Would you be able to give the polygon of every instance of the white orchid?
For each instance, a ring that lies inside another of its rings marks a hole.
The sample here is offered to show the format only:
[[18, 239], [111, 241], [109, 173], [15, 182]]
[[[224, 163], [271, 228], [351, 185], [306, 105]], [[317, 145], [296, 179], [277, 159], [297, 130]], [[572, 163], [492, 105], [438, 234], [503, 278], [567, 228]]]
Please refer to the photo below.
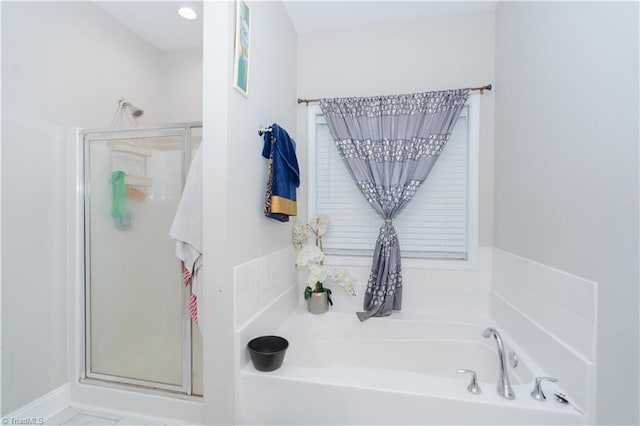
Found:
[[302, 247], [298, 253], [296, 260], [296, 266], [299, 268], [314, 264], [318, 264], [324, 260], [324, 255], [318, 246], [307, 244]]
[[354, 287], [355, 281], [349, 274], [344, 271], [345, 277], [339, 281], [338, 282], [339, 286], [343, 287], [343, 288], [347, 294], [351, 296], [355, 296], [356, 294]]
[[[310, 297], [311, 293], [322, 292], [328, 292], [329, 302], [332, 303], [330, 297], [332, 291], [322, 285], [328, 279], [336, 283], [345, 290], [347, 294], [354, 296], [355, 292], [353, 288], [354, 284], [353, 278], [345, 271], [340, 271], [333, 268], [328, 268], [323, 265], [324, 259], [324, 255], [322, 249], [322, 237], [328, 230], [330, 223], [329, 217], [325, 215], [319, 215], [307, 223], [298, 223], [293, 227], [292, 234], [292, 241], [294, 246], [298, 252], [296, 260], [296, 267], [301, 268], [307, 267], [309, 272], [306, 282], [307, 286], [304, 293], [306, 300]], [[315, 244], [304, 244], [310, 236], [315, 238]]]
[[356, 295], [354, 287], [355, 280], [349, 275], [347, 271], [342, 271], [332, 268], [328, 272], [328, 276], [330, 280], [336, 283], [345, 290], [346, 293], [352, 296]]
[[325, 215], [318, 215], [309, 222], [309, 226], [314, 233], [316, 238], [321, 237], [327, 232], [330, 224], [330, 218]]
[[307, 283], [310, 288], [315, 289], [318, 282], [323, 283], [327, 278], [327, 271], [325, 267], [321, 265], [316, 263], [317, 264], [310, 264], [308, 267], [309, 271], [309, 275], [307, 279]]
[[303, 246], [307, 239], [309, 235], [309, 231], [308, 224], [304, 221], [297, 223], [293, 228], [292, 234], [292, 238], [293, 246], [297, 249], [295, 250], [300, 250]]

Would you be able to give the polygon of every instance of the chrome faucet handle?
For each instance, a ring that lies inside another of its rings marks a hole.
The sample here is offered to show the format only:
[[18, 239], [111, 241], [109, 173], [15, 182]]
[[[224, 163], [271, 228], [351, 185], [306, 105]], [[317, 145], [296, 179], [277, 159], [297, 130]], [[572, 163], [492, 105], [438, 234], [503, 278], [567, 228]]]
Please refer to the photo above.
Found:
[[551, 377], [538, 377], [535, 379], [535, 383], [534, 388], [530, 395], [534, 399], [540, 401], [545, 401], [546, 397], [543, 392], [541, 384], [542, 380], [546, 380], [550, 382], [556, 382], [559, 380], [558, 379]]
[[458, 369], [460, 370], [456, 370], [460, 373], [470, 373], [472, 377], [471, 376], [471, 381], [467, 389], [470, 393], [475, 394], [479, 394], [481, 393], [481, 389], [478, 385], [476, 372], [472, 370], [462, 369]]

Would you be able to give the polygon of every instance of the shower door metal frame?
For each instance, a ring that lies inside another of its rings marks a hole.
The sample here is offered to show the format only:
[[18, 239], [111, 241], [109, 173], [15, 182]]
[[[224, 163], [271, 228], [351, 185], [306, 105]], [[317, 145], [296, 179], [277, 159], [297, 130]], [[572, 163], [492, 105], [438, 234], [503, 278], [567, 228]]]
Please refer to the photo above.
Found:
[[156, 390], [175, 392], [187, 395], [192, 395], [192, 335], [191, 320], [188, 308], [188, 303], [190, 295], [189, 287], [184, 286], [182, 282], [175, 283], [182, 286], [183, 299], [182, 320], [182, 386], [113, 375], [92, 372], [91, 367], [91, 232], [90, 204], [91, 190], [90, 183], [89, 144], [93, 141], [111, 141], [129, 139], [159, 137], [181, 137], [181, 175], [182, 181], [180, 186], [184, 187], [192, 156], [191, 135], [193, 129], [202, 128], [202, 123], [195, 122], [153, 127], [117, 129], [89, 130], [80, 132], [82, 144], [84, 199], [83, 201], [84, 219], [84, 327], [83, 334], [84, 338], [83, 353], [84, 364], [81, 379], [94, 379], [111, 383], [129, 385]]

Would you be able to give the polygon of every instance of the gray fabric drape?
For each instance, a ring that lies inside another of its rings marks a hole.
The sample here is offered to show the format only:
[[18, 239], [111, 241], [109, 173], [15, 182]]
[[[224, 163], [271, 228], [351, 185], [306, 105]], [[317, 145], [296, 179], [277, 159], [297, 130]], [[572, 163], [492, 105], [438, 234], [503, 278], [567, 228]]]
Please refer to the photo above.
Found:
[[319, 103], [337, 148], [354, 181], [371, 206], [384, 220], [375, 247], [372, 266], [364, 301], [364, 312], [357, 312], [358, 317], [363, 321], [373, 316], [386, 316], [401, 308], [402, 292], [401, 260], [399, 243], [392, 221], [412, 198], [429, 173], [449, 138], [451, 132], [468, 98], [470, 89], [453, 90], [378, 97], [321, 99]]

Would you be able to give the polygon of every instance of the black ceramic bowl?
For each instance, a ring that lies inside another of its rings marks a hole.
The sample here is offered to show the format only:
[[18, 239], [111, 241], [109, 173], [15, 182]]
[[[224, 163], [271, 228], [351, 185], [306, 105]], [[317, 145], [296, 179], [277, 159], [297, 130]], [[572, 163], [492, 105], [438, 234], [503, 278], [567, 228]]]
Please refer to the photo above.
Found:
[[248, 343], [248, 347], [253, 365], [258, 371], [273, 371], [279, 368], [282, 364], [287, 349], [289, 344], [287, 340], [282, 337], [276, 336], [262, 336], [253, 339]]

